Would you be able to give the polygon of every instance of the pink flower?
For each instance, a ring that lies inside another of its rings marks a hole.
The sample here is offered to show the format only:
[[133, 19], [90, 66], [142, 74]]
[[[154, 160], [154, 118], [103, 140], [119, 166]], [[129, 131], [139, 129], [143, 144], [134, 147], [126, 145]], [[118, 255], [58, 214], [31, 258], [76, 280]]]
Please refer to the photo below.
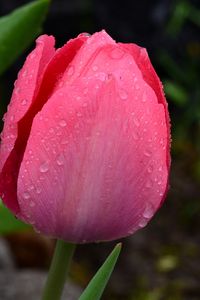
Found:
[[4, 126], [0, 151], [0, 193], [5, 204], [17, 217], [32, 225], [42, 233], [69, 241], [78, 243], [117, 239], [131, 234], [147, 224], [163, 201], [167, 192], [170, 161], [169, 147], [170, 141], [169, 116], [162, 86], [151, 64], [146, 50], [134, 44], [125, 44], [117, 43], [103, 31], [92, 35], [81, 34], [58, 50], [54, 50], [54, 40], [52, 36], [43, 35], [37, 39], [37, 46], [27, 58], [16, 82], [11, 101], [4, 119]]

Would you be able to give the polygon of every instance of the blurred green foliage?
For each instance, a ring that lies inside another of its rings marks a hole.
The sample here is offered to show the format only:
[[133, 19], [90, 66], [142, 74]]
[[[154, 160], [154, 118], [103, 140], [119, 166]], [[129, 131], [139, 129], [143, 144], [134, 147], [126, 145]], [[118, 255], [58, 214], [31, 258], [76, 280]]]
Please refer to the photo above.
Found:
[[41, 31], [41, 26], [47, 12], [49, 0], [39, 0], [30, 3], [19, 8], [15, 10], [8, 15], [0, 18], [0, 76], [16, 59], [31, 43]]
[[0, 234], [7, 234], [23, 230], [29, 229], [32, 227], [24, 223], [15, 218], [13, 214], [3, 205], [1, 199], [0, 202]]
[[[3, 73], [30, 44], [41, 31], [41, 27], [43, 22], [46, 15], [49, 4], [49, 0], [37, 0], [21, 7], [15, 10], [8, 15], [0, 18], [0, 75]], [[0, 234], [6, 234], [29, 228], [31, 227], [16, 219], [2, 203], [0, 199]]]
[[183, 0], [181, 1], [175, 1], [166, 29], [165, 33], [168, 39], [172, 44], [176, 41], [180, 41], [180, 46], [176, 53], [170, 54], [170, 52], [165, 49], [159, 49], [158, 62], [164, 71], [165, 75], [163, 80], [166, 94], [172, 109], [171, 110], [173, 141], [172, 148], [174, 156], [178, 159], [182, 159], [187, 156], [187, 159], [185, 167], [189, 169], [190, 173], [196, 180], [200, 181], [200, 98], [200, 71], [200, 44], [199, 40], [191, 36], [187, 36], [187, 34], [184, 30], [186, 25], [189, 24], [194, 27], [194, 29], [199, 30], [200, 26], [200, 10], [195, 7], [188, 1]]

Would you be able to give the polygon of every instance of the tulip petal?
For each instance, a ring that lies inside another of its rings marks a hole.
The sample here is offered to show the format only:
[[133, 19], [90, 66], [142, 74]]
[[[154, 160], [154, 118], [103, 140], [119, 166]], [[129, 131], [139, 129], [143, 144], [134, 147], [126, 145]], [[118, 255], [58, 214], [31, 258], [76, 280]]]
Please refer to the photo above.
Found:
[[[53, 45], [54, 43], [54, 38], [46, 36], [39, 37], [36, 48], [28, 57], [16, 83], [10, 107], [5, 118], [5, 123], [2, 138], [1, 151], [0, 155], [1, 159], [0, 164], [1, 171], [0, 184], [0, 191], [5, 204], [16, 213], [18, 212], [19, 208], [17, 201], [17, 179], [20, 165], [25, 149], [34, 116], [42, 107], [52, 93], [58, 80], [65, 70], [65, 69], [70, 61], [87, 38], [82, 36], [70, 41], [63, 47], [55, 52]], [[65, 59], [65, 63], [63, 63], [63, 56]]]
[[60, 82], [60, 86], [66, 85], [67, 84], [71, 84], [73, 81], [81, 76], [84, 76], [86, 72], [90, 67], [91, 64], [95, 59], [98, 55], [102, 48], [110, 45], [114, 45], [115, 41], [103, 30], [101, 31], [96, 33], [89, 37], [75, 57], [66, 70]]
[[[135, 44], [126, 44], [118, 43], [121, 47], [122, 49], [126, 49], [133, 57], [138, 66], [142, 73], [144, 79], [147, 83], [154, 91], [157, 97], [158, 102], [163, 104], [164, 105], [166, 118], [168, 134], [168, 143], [167, 148], [170, 149], [170, 121], [168, 109], [168, 105], [165, 98], [162, 84], [153, 67], [150, 60], [147, 52], [146, 49], [139, 46]], [[167, 159], [168, 167], [170, 168], [171, 159], [170, 156], [170, 151], [168, 151], [167, 154]]]
[[[155, 92], [145, 81], [140, 70], [130, 54], [120, 52], [119, 46], [106, 45], [90, 63], [84, 71], [84, 76], [74, 79], [71, 84], [57, 90], [34, 118], [23, 160], [21, 164], [18, 180], [18, 196], [20, 208], [19, 217], [31, 224], [39, 231], [73, 242], [79, 243], [103, 240], [111, 240], [125, 236], [146, 225], [159, 206], [167, 187], [168, 175], [167, 155], [168, 131], [164, 104], [158, 102]], [[104, 60], [104, 77], [101, 69]], [[110, 60], [109, 55], [113, 56], [112, 64]]]
[[[17, 81], [15, 82], [15, 86], [10, 104], [7, 112], [4, 117], [4, 127], [1, 136], [0, 161], [0, 168], [1, 172], [0, 179], [0, 192], [5, 204], [14, 212], [18, 210], [18, 205], [16, 195], [17, 166], [19, 158], [19, 154], [14, 152], [14, 148], [18, 135], [18, 122], [22, 119], [29, 109], [41, 83], [42, 75], [47, 64], [54, 53], [54, 41], [53, 37], [49, 37], [45, 35], [38, 38], [36, 48], [29, 54], [21, 71], [19, 72]], [[23, 133], [21, 137], [23, 140]]]

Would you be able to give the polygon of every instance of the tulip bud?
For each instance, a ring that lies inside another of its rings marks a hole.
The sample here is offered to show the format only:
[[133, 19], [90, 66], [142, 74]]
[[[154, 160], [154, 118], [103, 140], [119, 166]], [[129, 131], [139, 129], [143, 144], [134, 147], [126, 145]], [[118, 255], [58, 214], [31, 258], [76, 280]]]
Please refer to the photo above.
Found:
[[117, 43], [103, 30], [90, 36], [83, 34], [65, 44], [62, 48], [54, 50], [54, 37], [45, 35], [38, 37], [36, 47], [27, 58], [23, 67], [18, 76], [8, 110], [5, 116], [0, 152], [0, 194], [5, 204], [17, 217], [26, 222], [42, 233], [68, 241], [78, 243], [117, 239], [131, 234], [148, 223], [163, 201], [167, 192], [170, 163], [170, 134], [168, 110], [161, 83], [152, 66], [146, 50], [134, 44]]

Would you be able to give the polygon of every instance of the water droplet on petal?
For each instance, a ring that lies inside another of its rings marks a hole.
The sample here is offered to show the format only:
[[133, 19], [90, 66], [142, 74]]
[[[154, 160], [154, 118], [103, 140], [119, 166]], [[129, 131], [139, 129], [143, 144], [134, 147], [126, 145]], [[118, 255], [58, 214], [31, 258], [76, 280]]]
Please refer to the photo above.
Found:
[[42, 189], [39, 187], [36, 188], [36, 193], [39, 194], [41, 193]]
[[22, 105], [26, 105], [27, 103], [27, 99], [23, 99], [21, 102]]
[[16, 94], [19, 94], [21, 90], [19, 87], [16, 87], [14, 90], [15, 95]]
[[151, 203], [147, 203], [146, 207], [143, 213], [144, 218], [147, 218], [148, 219], [152, 217], [154, 213], [154, 208], [152, 204]]
[[148, 221], [148, 219], [146, 218], [142, 218], [139, 223], [138, 226], [141, 228], [145, 227], [147, 225]]
[[92, 35], [86, 32], [83, 33], [82, 33], [78, 36], [82, 37], [80, 36], [86, 37], [90, 37]]
[[30, 54], [30, 59], [31, 59], [35, 58], [36, 54], [34, 52]]
[[13, 139], [17, 136], [13, 134], [12, 134], [11, 133], [9, 137], [12, 139]]
[[56, 159], [57, 164], [60, 166], [64, 164], [65, 158], [63, 154], [60, 154]]
[[14, 121], [14, 116], [12, 115], [11, 114], [10, 119], [11, 122]]
[[147, 181], [145, 186], [147, 187], [145, 188], [151, 188], [153, 185], [153, 183], [151, 179]]
[[120, 89], [119, 91], [119, 95], [122, 100], [126, 100], [128, 98], [128, 94], [127, 93], [124, 89]]
[[107, 74], [103, 72], [100, 72], [96, 74], [96, 78], [102, 81], [105, 81], [107, 77]]
[[26, 77], [28, 72], [26, 69], [22, 74], [22, 77]]
[[97, 71], [98, 70], [98, 66], [94, 65], [92, 68], [93, 71]]
[[26, 200], [30, 198], [30, 194], [28, 192], [24, 192], [23, 194], [23, 198], [26, 199]]
[[31, 191], [32, 190], [34, 190], [34, 186], [32, 185], [27, 189]]
[[72, 76], [74, 72], [74, 66], [69, 66], [67, 73], [69, 76]]
[[41, 173], [46, 173], [49, 169], [49, 167], [48, 162], [43, 162], [45, 163], [41, 164], [39, 169]]
[[65, 120], [63, 119], [61, 120], [60, 120], [59, 124], [61, 127], [65, 127], [67, 124]]
[[148, 157], [150, 157], [152, 153], [149, 149], [145, 149], [147, 150], [144, 150], [144, 155]]
[[30, 202], [30, 207], [34, 207], [35, 206], [35, 202], [31, 201]]
[[83, 115], [79, 112], [78, 111], [76, 115], [79, 117], [81, 117]]
[[130, 235], [134, 233], [134, 230], [129, 230], [128, 233]]
[[50, 133], [54, 133], [54, 128], [50, 127], [49, 130]]
[[147, 169], [148, 174], [149, 173], [152, 173], [153, 171], [153, 166], [151, 165], [149, 165]]

